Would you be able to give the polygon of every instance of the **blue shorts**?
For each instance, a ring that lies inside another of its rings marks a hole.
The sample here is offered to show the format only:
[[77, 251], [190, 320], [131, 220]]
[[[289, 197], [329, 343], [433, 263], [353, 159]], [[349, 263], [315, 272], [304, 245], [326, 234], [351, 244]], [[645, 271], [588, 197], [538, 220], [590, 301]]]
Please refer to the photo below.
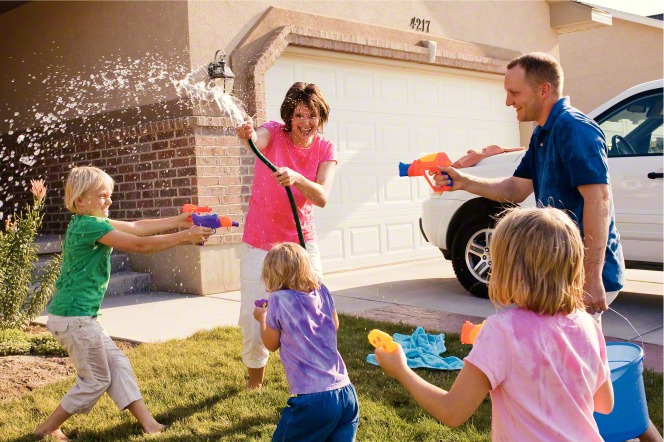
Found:
[[303, 441], [321, 442], [325, 441], [336, 442], [354, 442], [359, 420], [359, 406], [355, 389], [351, 383], [344, 387], [334, 390], [294, 396], [289, 399], [272, 438], [272, 442]]

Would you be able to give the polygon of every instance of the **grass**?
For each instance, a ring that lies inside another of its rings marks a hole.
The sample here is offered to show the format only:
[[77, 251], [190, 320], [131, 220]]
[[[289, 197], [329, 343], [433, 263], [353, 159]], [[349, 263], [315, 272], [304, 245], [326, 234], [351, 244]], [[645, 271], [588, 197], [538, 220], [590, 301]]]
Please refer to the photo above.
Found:
[[[170, 429], [155, 438], [142, 435], [139, 424], [126, 412], [121, 414], [106, 395], [88, 416], [73, 416], [63, 427], [65, 433], [79, 441], [136, 441], [141, 440], [182, 441], [262, 441], [270, 439], [289, 394], [282, 366], [274, 354], [267, 367], [265, 386], [260, 393], [244, 391], [246, 371], [240, 357], [241, 337], [239, 328], [219, 328], [211, 331], [201, 332], [186, 340], [176, 340], [158, 344], [144, 344], [126, 351], [131, 360], [148, 407], [160, 422], [168, 424]], [[452, 429], [440, 424], [419, 408], [398, 383], [384, 374], [380, 368], [366, 363], [364, 358], [372, 350], [366, 336], [371, 329], [379, 328], [389, 333], [412, 333], [413, 327], [342, 316], [339, 337], [339, 347], [359, 396], [361, 417], [357, 441], [490, 441], [491, 411], [490, 402], [487, 398], [470, 420], [460, 428]], [[28, 442], [36, 439], [30, 435], [33, 428], [55, 408], [74, 380], [69, 379], [39, 389], [19, 399], [0, 403], [0, 440]], [[662, 424], [662, 375], [647, 371], [644, 375], [651, 416], [661, 432]], [[451, 386], [457, 372], [417, 371], [430, 382], [447, 389]], [[450, 334], [446, 336], [447, 354], [464, 358], [470, 347], [459, 344], [458, 335]]]

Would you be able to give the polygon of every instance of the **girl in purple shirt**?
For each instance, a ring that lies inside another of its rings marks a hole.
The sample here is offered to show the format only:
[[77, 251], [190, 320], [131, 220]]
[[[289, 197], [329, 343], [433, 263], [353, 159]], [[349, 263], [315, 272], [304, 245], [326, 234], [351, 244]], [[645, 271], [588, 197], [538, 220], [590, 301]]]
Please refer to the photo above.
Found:
[[279, 243], [272, 248], [265, 258], [262, 274], [262, 278], [270, 295], [268, 307], [256, 307], [253, 314], [260, 325], [261, 338], [266, 348], [271, 351], [279, 350], [291, 394], [272, 439], [274, 441], [354, 441], [359, 421], [359, 407], [355, 390], [351, 383], [343, 360], [337, 349], [337, 332], [339, 322], [333, 298], [326, 287], [320, 281], [312, 266], [307, 252], [296, 243]]

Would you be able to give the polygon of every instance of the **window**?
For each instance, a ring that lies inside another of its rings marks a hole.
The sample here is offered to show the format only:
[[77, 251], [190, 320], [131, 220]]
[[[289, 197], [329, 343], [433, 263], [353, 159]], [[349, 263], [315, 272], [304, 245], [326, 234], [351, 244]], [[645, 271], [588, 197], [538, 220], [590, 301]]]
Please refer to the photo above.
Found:
[[664, 145], [664, 134], [662, 110], [662, 91], [658, 90], [638, 95], [620, 103], [598, 118], [598, 122], [605, 134], [610, 157], [629, 156], [662, 155]]

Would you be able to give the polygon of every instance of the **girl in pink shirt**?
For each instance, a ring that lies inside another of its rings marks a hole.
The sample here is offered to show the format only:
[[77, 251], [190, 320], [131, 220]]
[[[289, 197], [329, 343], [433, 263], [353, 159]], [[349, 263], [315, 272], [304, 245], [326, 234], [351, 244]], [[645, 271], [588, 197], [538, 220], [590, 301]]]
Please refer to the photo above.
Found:
[[250, 116], [245, 117], [245, 123], [236, 129], [237, 135], [244, 140], [252, 139], [263, 155], [279, 169], [274, 173], [260, 161], [256, 161], [252, 192], [245, 224], [241, 265], [241, 308], [239, 322], [243, 336], [243, 360], [248, 369], [249, 377], [247, 388], [253, 389], [262, 387], [265, 366], [270, 354], [262, 343], [257, 322], [253, 320], [254, 301], [268, 297], [261, 275], [264, 260], [272, 245], [281, 242], [299, 242], [290, 204], [284, 186], [290, 186], [297, 206], [306, 248], [316, 272], [322, 277], [322, 269], [316, 239], [313, 215], [313, 206], [324, 207], [330, 193], [336, 166], [336, 153], [334, 144], [321, 136], [323, 127], [328, 120], [329, 106], [316, 84], [297, 82], [288, 91], [280, 109], [283, 124], [272, 120], [255, 130]]
[[387, 373], [401, 382], [419, 404], [442, 423], [452, 426], [462, 425], [479, 406], [488, 392], [492, 401], [492, 441], [580, 441], [589, 442], [602, 440], [593, 416], [594, 411], [607, 414], [613, 409], [613, 393], [604, 337], [599, 326], [585, 310], [583, 303], [583, 260], [584, 248], [578, 227], [562, 211], [552, 208], [516, 208], [499, 221], [492, 238], [491, 251], [493, 266], [489, 287], [489, 297], [496, 306], [511, 306], [488, 318], [477, 337], [473, 347], [449, 392], [427, 383], [407, 367], [403, 349], [389, 354], [378, 348], [375, 357]]

